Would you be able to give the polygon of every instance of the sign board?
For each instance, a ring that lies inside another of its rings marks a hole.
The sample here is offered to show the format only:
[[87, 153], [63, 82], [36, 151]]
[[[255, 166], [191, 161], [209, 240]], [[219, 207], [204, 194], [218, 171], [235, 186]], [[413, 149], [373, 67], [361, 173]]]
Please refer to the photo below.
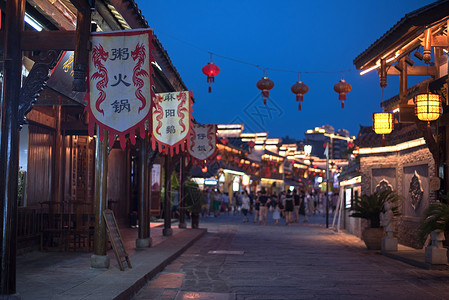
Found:
[[107, 230], [110, 242], [113, 248], [115, 255], [120, 267], [121, 271], [124, 271], [124, 267], [123, 262], [126, 261], [129, 268], [132, 268], [128, 255], [125, 250], [121, 236], [118, 228], [117, 223], [112, 210], [108, 209], [103, 211], [103, 216], [105, 220], [107, 226]]
[[109, 143], [111, 147], [117, 134], [120, 138], [120, 145], [123, 150], [126, 146], [126, 135], [128, 135], [131, 143], [135, 145], [135, 131], [138, 127], [141, 138], [145, 138], [145, 124], [151, 116], [152, 99], [154, 95], [152, 78], [153, 72], [151, 64], [154, 60], [152, 53], [154, 47], [152, 43], [153, 33], [151, 29], [140, 29], [120, 31], [91, 33], [92, 50], [90, 54], [89, 77], [89, 93], [87, 109], [89, 113], [89, 135], [93, 137], [95, 124], [99, 126], [98, 134], [100, 141], [103, 141], [103, 129], [109, 130]]
[[190, 146], [188, 150], [191, 157], [195, 159], [199, 162], [202, 162], [214, 156], [216, 152], [216, 125], [210, 124], [205, 125], [197, 124], [193, 124], [193, 130], [191, 136], [190, 142]]

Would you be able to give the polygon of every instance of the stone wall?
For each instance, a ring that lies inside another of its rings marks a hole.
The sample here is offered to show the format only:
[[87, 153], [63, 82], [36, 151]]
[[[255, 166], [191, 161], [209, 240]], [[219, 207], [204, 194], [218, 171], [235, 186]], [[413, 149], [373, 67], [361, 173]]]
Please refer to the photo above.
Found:
[[421, 248], [423, 243], [418, 237], [418, 229], [420, 225], [423, 212], [428, 207], [430, 203], [436, 202], [436, 192], [430, 191], [430, 178], [436, 176], [436, 172], [435, 163], [432, 155], [426, 145], [425, 145], [397, 152], [377, 154], [363, 155], [360, 158], [360, 170], [362, 178], [361, 186], [362, 190], [362, 194], [372, 194], [378, 189], [391, 189], [397, 191], [403, 198], [400, 204], [400, 208], [401, 216], [396, 219], [397, 236], [399, 243], [412, 247]]

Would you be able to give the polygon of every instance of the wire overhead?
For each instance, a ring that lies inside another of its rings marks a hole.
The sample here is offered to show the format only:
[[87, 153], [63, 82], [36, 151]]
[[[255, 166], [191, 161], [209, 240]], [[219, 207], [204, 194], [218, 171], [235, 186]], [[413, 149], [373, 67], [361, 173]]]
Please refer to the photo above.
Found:
[[165, 35], [171, 38], [203, 52], [205, 52], [220, 58], [234, 62], [251, 66], [256, 68], [264, 72], [264, 75], [268, 71], [282, 72], [286, 73], [307, 74], [338, 74], [338, 73], [342, 74], [342, 78], [344, 78], [344, 73], [350, 73], [354, 71], [352, 69], [333, 71], [303, 71], [287, 69], [277, 68], [266, 67], [262, 65], [249, 62], [231, 57], [223, 55], [217, 53], [203, 48], [197, 45], [178, 38], [170, 34], [162, 32]]

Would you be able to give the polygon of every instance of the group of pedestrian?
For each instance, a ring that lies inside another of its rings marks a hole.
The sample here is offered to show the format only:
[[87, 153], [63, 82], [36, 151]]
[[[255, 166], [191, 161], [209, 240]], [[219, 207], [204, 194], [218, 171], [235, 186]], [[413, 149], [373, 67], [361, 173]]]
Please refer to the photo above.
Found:
[[272, 216], [275, 225], [278, 225], [281, 218], [285, 218], [286, 222], [286, 226], [294, 222], [299, 222], [300, 215], [304, 215], [305, 222], [307, 222], [307, 216], [304, 209], [305, 201], [305, 194], [303, 190], [299, 196], [296, 189], [285, 192], [281, 192], [278, 197], [275, 193], [268, 197], [266, 190], [263, 189], [257, 193], [254, 202], [254, 207], [255, 213], [253, 222], [265, 225], [267, 224], [267, 219], [268, 211], [272, 212]]
[[[249, 216], [254, 212], [253, 222], [262, 225], [267, 225], [268, 212], [270, 212], [275, 225], [279, 225], [280, 219], [284, 218], [286, 226], [292, 223], [299, 223], [302, 215], [303, 222], [308, 222], [308, 217], [320, 212], [319, 207], [325, 204], [325, 197], [314, 191], [307, 193], [303, 190], [298, 191], [295, 189], [282, 192], [278, 195], [275, 193], [268, 195], [266, 190], [263, 188], [255, 195], [245, 190], [242, 193], [236, 192], [232, 195], [232, 205], [230, 205], [230, 198], [228, 193], [224, 193], [217, 189], [204, 190], [204, 204], [202, 210], [202, 217], [209, 217], [212, 213], [215, 218], [221, 214], [225, 214], [229, 215], [232, 210], [233, 215], [240, 213], [243, 215], [243, 222], [249, 222]], [[331, 208], [335, 209], [333, 199]]]

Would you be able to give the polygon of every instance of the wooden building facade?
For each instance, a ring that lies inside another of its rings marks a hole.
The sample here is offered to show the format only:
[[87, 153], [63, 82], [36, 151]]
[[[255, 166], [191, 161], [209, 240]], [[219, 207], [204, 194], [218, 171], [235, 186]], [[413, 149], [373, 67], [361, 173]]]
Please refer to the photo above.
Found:
[[[108, 149], [106, 158], [101, 158], [97, 138], [88, 136], [88, 119], [86, 115], [84, 98], [90, 31], [110, 31], [149, 28], [148, 23], [133, 0], [91, 1], [47, 0], [10, 0], [0, 3], [2, 25], [0, 47], [3, 51], [2, 111], [1, 162], [3, 167], [0, 182], [4, 192], [0, 201], [3, 207], [2, 244], [1, 295], [15, 294], [15, 256], [18, 249], [55, 247], [60, 250], [75, 249], [94, 250], [94, 254], [105, 255], [105, 227], [98, 209], [112, 208], [120, 224], [127, 224], [130, 211], [139, 211], [144, 207], [141, 202], [150, 197], [143, 186], [152, 184], [150, 175], [153, 162], [163, 163], [157, 152], [151, 151], [148, 141], [139, 139], [135, 146], [128, 144], [125, 150], [120, 149], [118, 141]], [[188, 90], [159, 40], [154, 36], [153, 89], [157, 92]], [[105, 176], [99, 183], [105, 188], [106, 206], [98, 202], [99, 182], [98, 162], [106, 167], [100, 172]], [[160, 201], [160, 185], [153, 196], [154, 201]], [[144, 235], [149, 236], [149, 227]]]
[[[380, 87], [386, 87], [389, 76], [399, 76], [399, 94], [382, 103], [383, 110], [395, 113], [395, 121], [393, 133], [385, 135], [385, 141], [370, 128], [363, 128], [355, 142], [360, 148], [358, 152], [360, 158], [361, 194], [370, 194], [380, 189], [390, 189], [398, 192], [404, 199], [400, 207], [401, 215], [396, 221], [396, 234], [400, 243], [417, 248], [422, 247], [423, 241], [418, 236], [418, 229], [421, 223], [424, 210], [432, 203], [440, 200], [440, 195], [447, 193], [449, 185], [449, 156], [447, 151], [449, 146], [448, 99], [447, 93], [449, 36], [448, 32], [449, 26], [449, 1], [442, 0], [425, 6], [406, 15], [400, 20], [395, 25], [354, 60], [355, 67], [364, 72], [377, 70], [380, 77]], [[439, 94], [442, 100], [440, 107], [443, 113], [438, 120], [431, 123], [420, 121], [415, 113], [415, 96], [429, 92]], [[411, 87], [407, 86], [410, 76], [422, 76], [425, 80]]]

